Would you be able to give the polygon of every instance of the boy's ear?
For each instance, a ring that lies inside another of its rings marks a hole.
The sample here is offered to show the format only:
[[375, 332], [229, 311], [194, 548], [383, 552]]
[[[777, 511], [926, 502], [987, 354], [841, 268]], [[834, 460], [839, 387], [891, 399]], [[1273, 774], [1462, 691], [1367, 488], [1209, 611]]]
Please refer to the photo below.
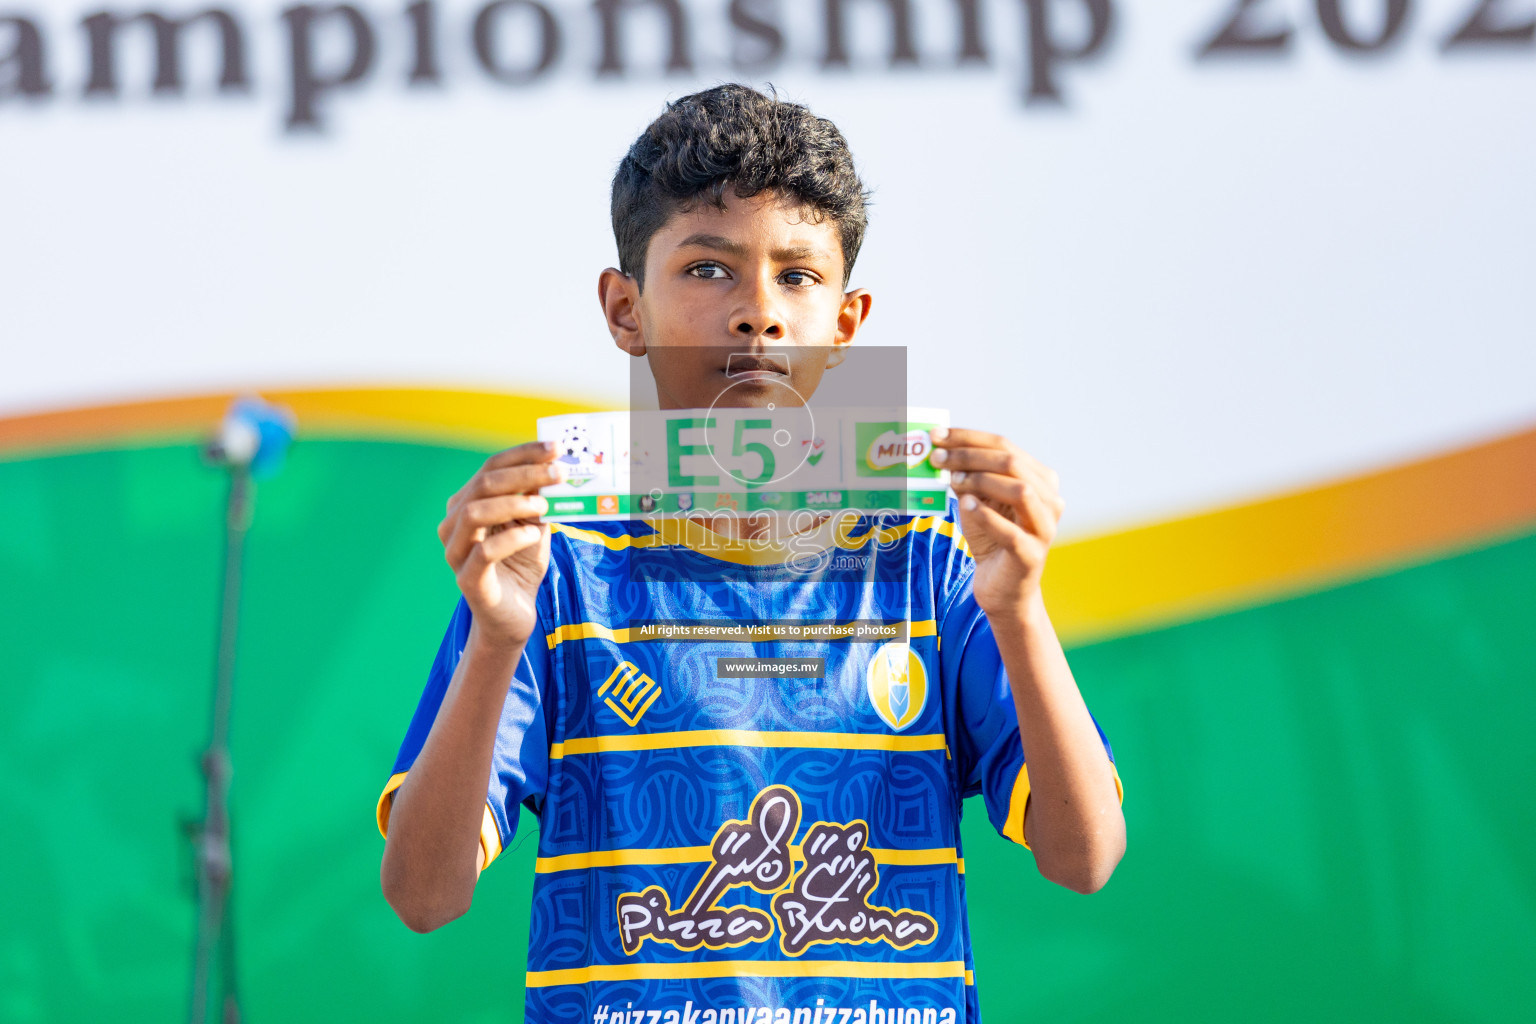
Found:
[[646, 348], [638, 310], [640, 291], [638, 281], [614, 267], [601, 271], [598, 284], [598, 296], [611, 334], [618, 348], [637, 358], [645, 354]]
[[829, 368], [839, 365], [845, 358], [847, 346], [853, 342], [856, 334], [869, 315], [872, 304], [872, 295], [865, 289], [857, 289], [845, 293], [839, 312], [836, 331], [833, 342], [834, 349], [829, 355], [826, 365]]

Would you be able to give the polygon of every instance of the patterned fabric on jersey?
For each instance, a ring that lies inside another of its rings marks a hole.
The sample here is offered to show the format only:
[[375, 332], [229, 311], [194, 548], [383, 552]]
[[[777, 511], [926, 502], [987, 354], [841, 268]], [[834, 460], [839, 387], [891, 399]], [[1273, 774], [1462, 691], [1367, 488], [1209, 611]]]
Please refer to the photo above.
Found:
[[[663, 536], [641, 521], [554, 528], [550, 567], [536, 599], [540, 624], [515, 675], [501, 717], [481, 841], [489, 863], [515, 836], [522, 807], [540, 821], [528, 959], [526, 1017], [530, 1023], [659, 1024], [892, 1024], [979, 1021], [967, 924], [960, 822], [962, 799], [980, 793], [994, 828], [1021, 844], [1028, 786], [1014, 704], [995, 641], [970, 589], [974, 564], [959, 536], [952, 502], [947, 515], [861, 522], [807, 561], [783, 550], [756, 553], [682, 523]], [[908, 641], [666, 640], [641, 627], [659, 622], [848, 623], [862, 620], [908, 624]], [[460, 600], [378, 807], [383, 831], [391, 798], [422, 748], [470, 631], [470, 612]], [[823, 678], [719, 678], [717, 658], [825, 658]]]

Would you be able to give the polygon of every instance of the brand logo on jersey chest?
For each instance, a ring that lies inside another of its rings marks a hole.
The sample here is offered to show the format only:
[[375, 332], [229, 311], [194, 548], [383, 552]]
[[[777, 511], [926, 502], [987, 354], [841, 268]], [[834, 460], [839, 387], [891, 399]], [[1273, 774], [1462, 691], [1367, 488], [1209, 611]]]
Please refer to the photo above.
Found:
[[629, 726], [635, 726], [660, 694], [660, 684], [644, 673], [632, 662], [624, 661], [617, 666], [597, 691], [597, 697], [609, 694], [603, 702]]
[[[796, 958], [817, 944], [855, 944], [885, 942], [897, 950], [934, 942], [939, 933], [937, 918], [918, 910], [880, 906], [871, 900], [880, 878], [876, 856], [868, 849], [869, 827], [866, 821], [812, 823], [799, 845], [792, 843], [802, 821], [802, 799], [792, 787], [774, 784], [757, 793], [744, 819], [726, 821], [718, 828], [711, 843], [709, 863], [688, 897], [676, 908], [666, 887], [659, 885], [620, 894], [615, 908], [624, 954], [634, 957], [647, 939], [690, 951], [703, 947], [716, 951], [768, 940], [777, 926], [782, 952]], [[719, 903], [731, 890], [744, 886], [771, 896], [768, 911], [746, 904], [720, 907]]]

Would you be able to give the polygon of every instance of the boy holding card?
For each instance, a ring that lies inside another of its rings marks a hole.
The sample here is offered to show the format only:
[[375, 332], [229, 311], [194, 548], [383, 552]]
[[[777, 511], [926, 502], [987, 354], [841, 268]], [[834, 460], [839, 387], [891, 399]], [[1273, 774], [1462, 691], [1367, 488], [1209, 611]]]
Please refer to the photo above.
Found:
[[[1100, 889], [1125, 850], [1118, 778], [1107, 743], [1085, 707], [1044, 607], [1039, 582], [1062, 509], [1055, 474], [1004, 438], [973, 429], [934, 430], [932, 462], [948, 469], [956, 497], [945, 514], [816, 526], [792, 539], [746, 524], [720, 536], [691, 521], [548, 524], [541, 489], [565, 477], [554, 444], [529, 443], [495, 455], [450, 500], [438, 533], [463, 594], [379, 806], [385, 895], [409, 927], [430, 931], [467, 911], [478, 875], [514, 836], [521, 807], [541, 818], [526, 988], [527, 1020], [684, 1024], [978, 1022], [958, 825], [962, 798], [979, 793], [998, 832], [1032, 849], [1041, 874], [1080, 893]], [[601, 273], [598, 296], [617, 346], [649, 361], [662, 409], [708, 408], [729, 388], [730, 404], [752, 406], [787, 388], [807, 396], [841, 359], [871, 311], [868, 291], [844, 290], [865, 229], [864, 194], [842, 135], [803, 108], [730, 84], [678, 100], [637, 139], [613, 181], [613, 217], [621, 267]], [[680, 641], [634, 624], [664, 622], [880, 622], [900, 627], [897, 640]], [[821, 675], [747, 677], [723, 671], [730, 655], [817, 665]], [[831, 560], [811, 578], [787, 569], [791, 540], [803, 550], [808, 537], [857, 561]]]

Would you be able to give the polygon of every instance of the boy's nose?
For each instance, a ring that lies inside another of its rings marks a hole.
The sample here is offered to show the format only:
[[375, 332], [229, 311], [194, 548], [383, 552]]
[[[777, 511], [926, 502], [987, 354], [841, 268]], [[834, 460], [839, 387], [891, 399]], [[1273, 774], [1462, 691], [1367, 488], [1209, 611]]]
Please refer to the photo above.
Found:
[[733, 313], [731, 319], [731, 332], [738, 338], [762, 337], [774, 340], [783, 340], [787, 332], [786, 326], [776, 307], [773, 282], [757, 281], [741, 304]]
[[738, 314], [733, 330], [744, 337], [755, 337], [759, 335], [777, 340], [784, 336], [784, 327], [778, 318], [768, 313], [749, 314]]

